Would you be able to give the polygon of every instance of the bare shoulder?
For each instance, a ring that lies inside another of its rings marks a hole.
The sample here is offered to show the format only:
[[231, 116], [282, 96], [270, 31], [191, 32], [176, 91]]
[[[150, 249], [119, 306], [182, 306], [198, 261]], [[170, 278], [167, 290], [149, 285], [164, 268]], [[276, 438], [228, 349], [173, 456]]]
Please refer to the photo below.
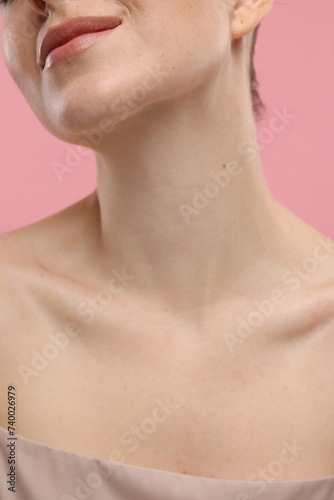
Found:
[[314, 255], [306, 258], [301, 266], [297, 270], [300, 282], [304, 283], [305, 301], [304, 308], [305, 316], [299, 319], [308, 325], [308, 329], [316, 334], [312, 338], [314, 350], [314, 355], [319, 354], [324, 363], [323, 368], [329, 369], [331, 374], [331, 381], [334, 374], [334, 365], [333, 361], [334, 357], [334, 241], [323, 235], [319, 240], [321, 244], [315, 247]]
[[20, 313], [20, 278], [22, 271], [22, 267], [17, 249], [18, 240], [10, 232], [0, 236], [0, 383], [1, 391], [3, 391], [6, 384], [9, 383], [9, 378], [13, 368], [13, 358], [12, 353], [17, 343], [20, 343], [15, 330], [15, 324]]
[[0, 235], [0, 402], [0, 424], [3, 428], [7, 426], [7, 405], [3, 404], [7, 395], [7, 388], [10, 386], [19, 387], [19, 375], [17, 369], [20, 357], [26, 350], [25, 340], [29, 331], [29, 320], [25, 303], [27, 302], [26, 283], [29, 283], [31, 270], [31, 264], [29, 242], [24, 236], [25, 231], [18, 230]]
[[[22, 358], [32, 344], [37, 345], [38, 327], [43, 319], [41, 312], [41, 298], [44, 294], [45, 285], [50, 283], [51, 273], [43, 267], [46, 262], [52, 267], [53, 254], [52, 249], [57, 239], [56, 232], [52, 230], [59, 224], [59, 216], [56, 215], [16, 230], [0, 235], [0, 400], [3, 400], [4, 391], [8, 384], [20, 385], [20, 380], [18, 370]], [[3, 409], [0, 404], [0, 422], [4, 421]]]
[[5, 267], [13, 272], [11, 264], [19, 268], [21, 272], [28, 273], [42, 266], [55, 270], [56, 273], [61, 267], [66, 274], [67, 267], [70, 269], [73, 264], [72, 257], [78, 258], [78, 254], [77, 250], [80, 246], [82, 237], [87, 233], [85, 224], [88, 224], [90, 213], [90, 203], [91, 195], [58, 212], [38, 221], [0, 236], [0, 257]]
[[41, 242], [46, 239], [43, 220], [22, 228], [11, 231], [0, 236], [0, 287], [1, 299], [4, 295], [9, 294], [11, 289], [19, 286], [21, 279], [26, 278], [30, 271], [35, 268], [38, 263], [39, 256], [41, 253]]
[[324, 325], [328, 325], [332, 330], [333, 348], [334, 346], [334, 241], [327, 236], [321, 235], [317, 240], [317, 244], [314, 248], [313, 254], [304, 259], [300, 274], [305, 283], [310, 283], [309, 289], [310, 293], [310, 297], [317, 313], [322, 320]]
[[31, 275], [36, 266], [33, 256], [33, 249], [30, 239], [25, 237], [25, 231], [21, 230], [16, 230], [0, 236], [0, 338], [3, 343], [3, 336], [7, 338], [11, 323], [15, 317], [19, 314], [21, 302], [24, 295], [23, 284], [25, 281], [29, 281]]
[[0, 235], [0, 300], [1, 304], [0, 315], [1, 326], [3, 321], [6, 316], [5, 312], [8, 311], [8, 307], [10, 304], [10, 298], [19, 285], [19, 280], [20, 270], [22, 273], [22, 256], [24, 253], [24, 248], [21, 246], [25, 244], [25, 240], [19, 237], [17, 231]]
[[64, 270], [64, 276], [75, 260], [76, 249], [75, 242], [79, 244], [80, 240], [74, 230], [75, 226], [81, 226], [77, 222], [82, 211], [78, 210], [85, 201], [81, 201], [57, 213], [39, 221], [18, 229], [0, 235], [0, 351], [3, 352], [9, 334], [16, 335], [19, 321], [21, 326], [27, 320], [24, 316], [27, 310], [33, 311], [33, 306], [30, 291], [33, 285], [39, 283], [40, 277], [44, 274], [49, 278], [60, 270]]

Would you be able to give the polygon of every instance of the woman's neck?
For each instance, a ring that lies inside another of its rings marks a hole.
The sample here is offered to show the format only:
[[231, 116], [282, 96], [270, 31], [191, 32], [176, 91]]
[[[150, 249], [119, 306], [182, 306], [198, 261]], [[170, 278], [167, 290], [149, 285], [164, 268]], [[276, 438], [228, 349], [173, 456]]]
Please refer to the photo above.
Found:
[[101, 247], [100, 259], [105, 268], [124, 269], [136, 278], [131, 283], [131, 288], [177, 310], [205, 310], [207, 306], [236, 291], [243, 283], [255, 283], [257, 275], [265, 273], [274, 260], [288, 250], [286, 230], [281, 222], [281, 207], [271, 195], [264, 178], [260, 155], [250, 144], [254, 144], [256, 130], [252, 120], [246, 121], [236, 107], [226, 99], [219, 110], [207, 93], [198, 91], [191, 96], [151, 107], [139, 115], [120, 123], [97, 153], [98, 177], [97, 189], [93, 196], [93, 209], [99, 221], [97, 229]]

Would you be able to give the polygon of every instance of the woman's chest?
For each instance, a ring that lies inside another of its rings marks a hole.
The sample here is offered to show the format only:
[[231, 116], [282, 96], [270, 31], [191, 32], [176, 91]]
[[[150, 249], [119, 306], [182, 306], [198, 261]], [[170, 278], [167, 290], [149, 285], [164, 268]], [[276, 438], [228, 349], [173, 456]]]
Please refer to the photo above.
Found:
[[[16, 431], [26, 437], [73, 452], [149, 467], [211, 477], [231, 479], [296, 479], [334, 474], [334, 398], [331, 390], [330, 371], [326, 366], [327, 358], [317, 344], [302, 347], [270, 345], [259, 352], [251, 349], [243, 356], [240, 352], [233, 356], [217, 341], [201, 343], [186, 341], [140, 341], [140, 331], [136, 341], [126, 343], [117, 337], [111, 342], [86, 340], [69, 329], [73, 336], [49, 338], [47, 343], [28, 346], [10, 381], [17, 386]], [[6, 417], [2, 411], [1, 425], [6, 428]]]

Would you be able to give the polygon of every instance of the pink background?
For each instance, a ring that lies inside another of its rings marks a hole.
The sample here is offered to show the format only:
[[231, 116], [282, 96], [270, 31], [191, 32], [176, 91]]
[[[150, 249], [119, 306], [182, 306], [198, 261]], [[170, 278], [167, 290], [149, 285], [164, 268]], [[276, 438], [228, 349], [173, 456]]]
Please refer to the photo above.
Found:
[[[258, 125], [260, 142], [266, 177], [273, 195], [293, 212], [325, 234], [334, 237], [334, 179], [333, 166], [334, 150], [333, 131], [334, 109], [334, 33], [333, 28], [334, 0], [276, 0], [273, 10], [262, 24], [257, 47], [256, 60], [262, 95], [268, 108], [267, 115]], [[52, 167], [54, 161], [65, 163], [69, 149], [75, 152], [75, 147], [56, 139], [40, 125], [9, 75], [0, 56], [0, 107], [1, 111], [0, 128], [0, 233], [24, 226], [59, 211], [91, 193], [95, 189], [96, 175], [94, 154], [90, 151], [87, 156], [77, 158], [78, 166], [59, 183]], [[274, 132], [270, 129], [275, 110], [284, 110], [296, 116], [281, 132]]]

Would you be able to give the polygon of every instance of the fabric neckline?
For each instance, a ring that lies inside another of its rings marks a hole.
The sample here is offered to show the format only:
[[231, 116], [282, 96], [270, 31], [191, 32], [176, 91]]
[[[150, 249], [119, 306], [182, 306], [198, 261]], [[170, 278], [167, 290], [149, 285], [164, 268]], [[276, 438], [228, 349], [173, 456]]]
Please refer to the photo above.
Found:
[[[162, 475], [168, 475], [171, 477], [180, 477], [190, 481], [199, 481], [214, 482], [224, 484], [251, 484], [258, 485], [263, 484], [263, 480], [228, 479], [220, 478], [212, 478], [203, 476], [199, 476], [187, 474], [183, 474], [179, 472], [147, 467], [139, 465], [123, 463], [99, 457], [81, 454], [52, 446], [32, 439], [19, 434], [15, 432], [15, 436], [9, 436], [7, 430], [0, 426], [0, 432], [10, 438], [16, 437], [21, 441], [36, 448], [47, 449], [49, 453], [56, 454], [61, 454], [68, 457], [81, 459], [87, 461], [97, 461], [115, 467], [123, 468], [129, 471], [141, 471], [147, 473]], [[319, 482], [332, 481], [334, 482], [334, 475], [315, 478], [288, 480], [275, 480], [271, 482], [267, 482], [270, 484], [283, 485], [307, 483], [312, 484]]]

